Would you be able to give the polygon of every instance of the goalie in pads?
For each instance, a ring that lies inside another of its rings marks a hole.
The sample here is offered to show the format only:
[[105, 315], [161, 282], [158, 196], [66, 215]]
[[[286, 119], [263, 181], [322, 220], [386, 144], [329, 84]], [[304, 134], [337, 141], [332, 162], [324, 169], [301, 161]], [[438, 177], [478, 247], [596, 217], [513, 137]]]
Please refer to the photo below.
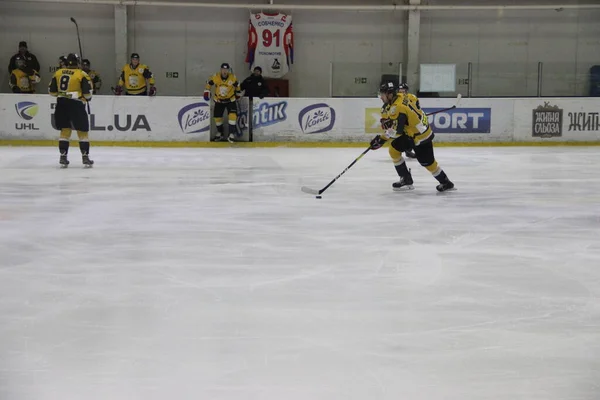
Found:
[[440, 167], [434, 157], [433, 142], [434, 135], [428, 123], [427, 116], [409, 96], [399, 92], [394, 83], [390, 82], [381, 85], [379, 95], [384, 104], [382, 111], [381, 125], [385, 132], [375, 137], [371, 142], [371, 149], [375, 150], [381, 148], [388, 140], [392, 139], [389, 148], [389, 152], [400, 180], [393, 183], [393, 190], [398, 191], [410, 190], [414, 188], [412, 176], [401, 153], [409, 150], [414, 150], [418, 162], [429, 171], [439, 183], [436, 188], [440, 192], [453, 189], [454, 185]]

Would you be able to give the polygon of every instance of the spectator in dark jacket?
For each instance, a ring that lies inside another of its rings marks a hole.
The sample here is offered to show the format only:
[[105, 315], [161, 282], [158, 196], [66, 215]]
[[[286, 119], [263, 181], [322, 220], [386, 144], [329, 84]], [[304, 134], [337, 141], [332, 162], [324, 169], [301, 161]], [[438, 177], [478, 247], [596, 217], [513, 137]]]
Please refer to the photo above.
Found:
[[261, 99], [269, 94], [269, 90], [263, 77], [262, 76], [262, 71], [261, 67], [256, 66], [253, 71], [253, 74], [248, 77], [243, 81], [240, 88], [244, 91], [244, 95], [251, 98], [258, 97]]
[[16, 60], [18, 56], [22, 57], [25, 61], [26, 64], [24, 69], [29, 70], [40, 71], [40, 65], [38, 61], [36, 56], [28, 51], [28, 47], [26, 41], [21, 41], [19, 44], [19, 52], [11, 57], [9, 64], [8, 71], [10, 72], [17, 69]]

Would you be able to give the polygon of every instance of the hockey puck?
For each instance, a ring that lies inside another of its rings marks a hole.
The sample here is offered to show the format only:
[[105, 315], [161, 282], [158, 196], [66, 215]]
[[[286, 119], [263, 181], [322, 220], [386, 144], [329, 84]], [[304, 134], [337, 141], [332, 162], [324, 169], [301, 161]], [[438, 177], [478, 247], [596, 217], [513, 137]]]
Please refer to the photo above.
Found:
[[322, 199], [322, 196], [318, 195], [320, 196], [316, 196], [316, 199]]

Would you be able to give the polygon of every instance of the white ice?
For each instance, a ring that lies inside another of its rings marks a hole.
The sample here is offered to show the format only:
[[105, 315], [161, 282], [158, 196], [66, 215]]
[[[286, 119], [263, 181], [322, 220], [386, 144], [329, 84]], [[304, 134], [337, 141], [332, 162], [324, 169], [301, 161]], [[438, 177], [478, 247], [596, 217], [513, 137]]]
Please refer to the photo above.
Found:
[[82, 169], [76, 145], [72, 147], [70, 169], [59, 170], [56, 148], [0, 148], [0, 400], [478, 400], [598, 400], [600, 392], [600, 148], [437, 148], [437, 158], [459, 190], [438, 196], [433, 178], [411, 159], [416, 189], [408, 194], [390, 191], [396, 176], [385, 149], [368, 154], [318, 200], [300, 191], [300, 186], [322, 187], [361, 152], [361, 148], [339, 149], [152, 149], [92, 148], [95, 169]]

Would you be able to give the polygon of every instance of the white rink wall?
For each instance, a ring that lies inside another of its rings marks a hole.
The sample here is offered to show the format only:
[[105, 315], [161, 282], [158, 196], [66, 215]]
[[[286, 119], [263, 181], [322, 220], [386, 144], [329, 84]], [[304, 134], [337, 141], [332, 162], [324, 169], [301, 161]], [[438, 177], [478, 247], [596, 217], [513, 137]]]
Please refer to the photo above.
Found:
[[[430, 120], [438, 142], [475, 143], [537, 142], [549, 141], [560, 142], [600, 142], [600, 98], [530, 98], [508, 99], [470, 98], [461, 100], [458, 108], [431, 116]], [[379, 109], [382, 102], [376, 98], [347, 99], [333, 98], [271, 98], [253, 102], [254, 142], [303, 142], [326, 143], [367, 142], [375, 134], [379, 133]], [[94, 142], [133, 142], [140, 145], [156, 142], [190, 144], [208, 141], [211, 128], [210, 105], [200, 97], [150, 97], [144, 98], [105, 96], [96, 96], [91, 103], [91, 137]], [[0, 142], [4, 144], [37, 144], [41, 141], [56, 140], [59, 134], [53, 127], [53, 108], [55, 99], [47, 95], [7, 95], [0, 95]], [[428, 112], [450, 107], [456, 103], [456, 99], [426, 99], [421, 99], [421, 106]], [[238, 125], [247, 139], [248, 99], [243, 99]]]

